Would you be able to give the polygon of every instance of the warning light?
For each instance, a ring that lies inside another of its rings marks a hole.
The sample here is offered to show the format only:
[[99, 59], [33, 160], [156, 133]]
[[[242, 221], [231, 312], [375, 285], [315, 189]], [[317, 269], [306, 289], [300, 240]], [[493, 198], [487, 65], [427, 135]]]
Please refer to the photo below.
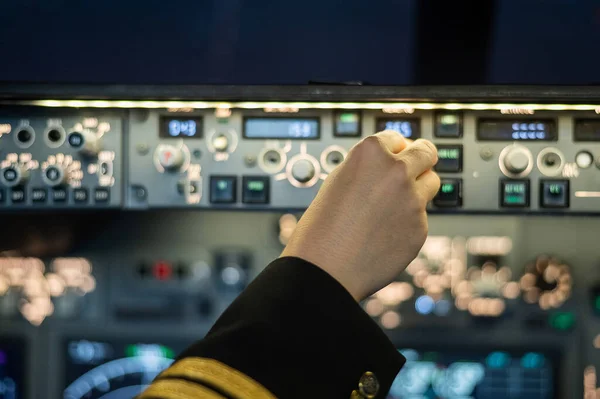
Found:
[[162, 281], [168, 280], [171, 278], [173, 271], [171, 264], [168, 263], [163, 261], [160, 261], [155, 264], [152, 271], [155, 278]]

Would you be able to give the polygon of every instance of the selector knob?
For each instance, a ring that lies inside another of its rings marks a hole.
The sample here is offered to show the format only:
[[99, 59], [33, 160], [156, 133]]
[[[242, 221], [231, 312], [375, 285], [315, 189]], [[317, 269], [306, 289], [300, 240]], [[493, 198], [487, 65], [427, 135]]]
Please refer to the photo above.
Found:
[[43, 181], [50, 187], [57, 187], [65, 184], [67, 180], [66, 174], [64, 170], [61, 166], [57, 165], [48, 166], [43, 172], [42, 177]]
[[215, 150], [219, 152], [224, 152], [228, 149], [229, 143], [229, 141], [226, 135], [222, 134], [219, 134], [214, 136], [212, 140], [212, 144]]
[[164, 169], [173, 171], [179, 169], [184, 164], [185, 158], [182, 150], [172, 145], [162, 145], [157, 148], [156, 152], [156, 156], [160, 164]]
[[21, 185], [25, 183], [29, 178], [29, 170], [21, 165], [14, 164], [2, 169], [0, 172], [0, 179], [3, 184], [8, 187], [13, 187]]
[[85, 131], [81, 132], [76, 131], [69, 134], [68, 139], [69, 144], [74, 148], [84, 155], [92, 157], [97, 155], [101, 150], [102, 145], [101, 140], [98, 136], [93, 133]]
[[502, 162], [507, 171], [513, 174], [519, 174], [525, 172], [531, 166], [532, 160], [532, 156], [530, 152], [526, 147], [516, 145], [511, 147], [507, 147]]
[[295, 162], [292, 167], [291, 171], [293, 178], [302, 183], [305, 183], [311, 180], [315, 175], [315, 168], [310, 161], [305, 159], [302, 159]]

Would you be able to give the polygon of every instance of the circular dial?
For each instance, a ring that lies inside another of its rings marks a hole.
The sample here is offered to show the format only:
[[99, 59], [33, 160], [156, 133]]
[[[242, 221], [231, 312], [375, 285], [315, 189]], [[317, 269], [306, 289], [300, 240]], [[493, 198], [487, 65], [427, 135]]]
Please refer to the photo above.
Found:
[[162, 168], [166, 169], [164, 170], [175, 171], [181, 169], [185, 161], [185, 157], [184, 153], [182, 149], [171, 145], [163, 145], [158, 146], [155, 153], [155, 157]]
[[504, 157], [503, 162], [506, 169], [510, 172], [514, 174], [518, 174], [522, 173], [526, 171], [530, 165], [531, 161], [531, 155], [528, 149], [524, 147], [520, 146], [515, 146], [509, 150]]
[[51, 187], [57, 187], [63, 185], [67, 183], [67, 175], [62, 165], [50, 165], [46, 167], [42, 174], [42, 178], [47, 185]]
[[228, 149], [229, 145], [229, 141], [228, 137], [224, 134], [218, 134], [212, 137], [212, 144], [215, 150], [219, 152], [224, 152]]
[[540, 308], [544, 309], [558, 308], [570, 297], [572, 289], [572, 277], [570, 271], [569, 266], [556, 258], [544, 255], [540, 255], [532, 262], [527, 265], [525, 269], [525, 273], [520, 280], [520, 286], [523, 293], [524, 300], [529, 303], [538, 303]]
[[306, 183], [312, 179], [315, 175], [315, 169], [312, 163], [308, 160], [304, 159], [300, 159], [294, 163], [291, 170], [293, 178], [302, 183]]
[[103, 364], [87, 372], [72, 383], [65, 389], [63, 398], [68, 399], [104, 399], [133, 398], [143, 391], [159, 373], [171, 365], [174, 360], [156, 355], [148, 355], [116, 359]]
[[29, 178], [29, 171], [24, 165], [20, 164], [12, 164], [0, 170], [0, 180], [2, 184], [8, 187], [13, 187], [21, 185], [27, 182]]

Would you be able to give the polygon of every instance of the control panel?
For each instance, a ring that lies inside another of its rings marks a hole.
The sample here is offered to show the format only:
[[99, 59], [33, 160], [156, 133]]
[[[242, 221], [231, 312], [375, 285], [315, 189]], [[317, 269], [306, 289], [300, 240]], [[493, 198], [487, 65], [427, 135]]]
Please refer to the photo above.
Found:
[[75, 110], [30, 109], [26, 108], [12, 109], [1, 108], [0, 113], [0, 207], [13, 209], [52, 208], [113, 208], [122, 206], [123, 166], [122, 161], [123, 137], [122, 132], [123, 116], [114, 112], [95, 112]]

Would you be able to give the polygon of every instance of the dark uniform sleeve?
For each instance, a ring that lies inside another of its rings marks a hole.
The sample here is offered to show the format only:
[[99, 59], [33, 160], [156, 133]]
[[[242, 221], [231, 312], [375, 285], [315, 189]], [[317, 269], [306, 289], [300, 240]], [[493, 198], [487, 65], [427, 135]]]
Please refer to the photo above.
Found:
[[141, 398], [159, 398], [155, 385], [175, 382], [196, 383], [218, 396], [196, 396], [211, 398], [327, 398], [384, 398], [405, 360], [375, 322], [366, 314], [342, 285], [320, 268], [301, 259], [288, 257], [275, 260], [258, 276], [221, 316], [206, 337], [186, 350], [173, 365], [159, 376], [157, 380]]

